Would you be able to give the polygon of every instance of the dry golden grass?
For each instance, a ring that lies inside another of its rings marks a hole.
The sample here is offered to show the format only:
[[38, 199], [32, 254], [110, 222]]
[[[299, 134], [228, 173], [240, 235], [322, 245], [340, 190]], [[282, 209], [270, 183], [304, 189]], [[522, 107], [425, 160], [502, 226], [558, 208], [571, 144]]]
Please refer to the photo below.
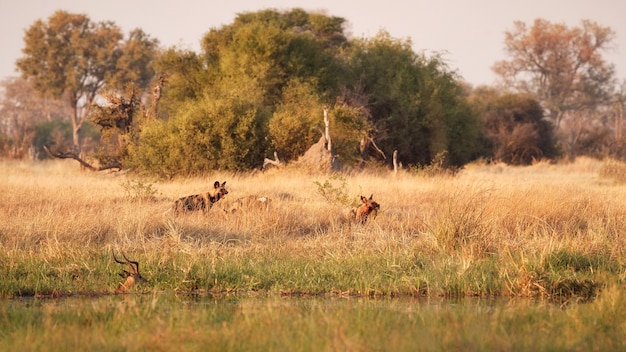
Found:
[[[545, 267], [554, 253], [575, 253], [586, 258], [603, 257], [618, 268], [623, 267], [626, 208], [626, 187], [600, 175], [604, 162], [580, 158], [576, 163], [560, 165], [541, 163], [529, 167], [471, 164], [455, 176], [428, 177], [407, 173], [367, 172], [336, 175], [311, 174], [291, 168], [248, 174], [216, 173], [202, 177], [160, 181], [126, 175], [101, 174], [82, 171], [72, 161], [55, 161], [32, 164], [6, 161], [0, 164], [0, 250], [10, 259], [18, 261], [31, 255], [42, 260], [70, 261], [79, 265], [95, 253], [104, 256], [114, 248], [142, 257], [145, 276], [157, 276], [162, 265], [182, 254], [190, 259], [186, 262], [176, 262], [177, 269], [188, 273], [198, 261], [213, 267], [223, 261], [282, 259], [333, 262], [342, 265], [356, 258], [384, 258], [388, 270], [404, 269], [408, 266], [437, 268], [439, 273], [416, 279], [400, 272], [397, 281], [411, 281], [410, 290], [422, 292], [438, 287], [450, 292], [446, 284], [431, 281], [478, 276], [475, 272], [490, 258], [494, 258], [501, 294], [540, 295], [545, 279]], [[200, 212], [176, 217], [169, 209], [178, 197], [207, 191], [216, 180], [225, 181], [229, 194], [224, 203], [252, 194], [268, 196], [273, 200], [270, 210], [226, 214], [217, 207], [205, 215]], [[371, 195], [382, 206], [378, 217], [362, 226], [347, 219], [351, 202], [356, 206], [359, 195]], [[460, 289], [464, 294], [485, 293], [478, 283], [469, 282]], [[623, 269], [617, 269], [618, 280], [624, 280]], [[321, 187], [326, 181], [329, 187], [322, 192]], [[99, 270], [90, 266], [89, 272]]]

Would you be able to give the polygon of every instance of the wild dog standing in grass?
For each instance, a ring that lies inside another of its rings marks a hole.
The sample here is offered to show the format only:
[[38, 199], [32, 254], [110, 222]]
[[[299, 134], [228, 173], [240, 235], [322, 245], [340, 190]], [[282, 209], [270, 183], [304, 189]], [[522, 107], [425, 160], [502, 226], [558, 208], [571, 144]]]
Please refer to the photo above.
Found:
[[205, 213], [209, 211], [214, 204], [228, 194], [228, 192], [225, 188], [226, 180], [221, 184], [217, 181], [215, 181], [213, 189], [206, 193], [193, 195], [180, 198], [174, 202], [174, 213], [177, 215], [182, 212], [202, 210]]
[[370, 216], [371, 214], [372, 219], [376, 218], [378, 212], [380, 208], [380, 206], [377, 202], [373, 201], [373, 193], [368, 199], [364, 196], [359, 196], [362, 203], [358, 208], [352, 209], [351, 213], [354, 220], [361, 223], [361, 224], [365, 224]]
[[231, 205], [223, 210], [227, 213], [234, 213], [240, 211], [247, 211], [262, 210], [267, 211], [269, 208], [271, 200], [267, 196], [249, 195], [251, 196], [242, 197], [235, 200]]
[[120, 264], [126, 265], [129, 267], [130, 271], [125, 270], [119, 274], [121, 277], [126, 279], [124, 283], [120, 284], [115, 291], [117, 293], [121, 293], [126, 292], [131, 289], [134, 285], [147, 280], [144, 279], [139, 272], [139, 264], [135, 261], [130, 261], [125, 255], [123, 251], [122, 254], [125, 261], [120, 261], [115, 255], [114, 251], [112, 251], [113, 256], [115, 261]]

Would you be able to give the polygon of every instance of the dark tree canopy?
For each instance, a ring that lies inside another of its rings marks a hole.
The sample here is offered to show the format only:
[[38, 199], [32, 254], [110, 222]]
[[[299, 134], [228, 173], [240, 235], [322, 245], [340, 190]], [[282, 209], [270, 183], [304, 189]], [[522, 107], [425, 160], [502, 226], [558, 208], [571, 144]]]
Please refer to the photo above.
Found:
[[528, 95], [506, 94], [499, 97], [487, 105], [483, 115], [485, 132], [487, 139], [492, 144], [493, 156], [495, 160], [515, 165], [528, 165], [535, 161], [556, 156], [556, 149], [552, 131], [552, 126], [550, 122], [544, 119], [543, 109], [537, 100]]
[[355, 41], [351, 52], [350, 67], [353, 76], [353, 84], [362, 85], [373, 127], [370, 133], [381, 141], [381, 147], [388, 156], [397, 149], [400, 159], [409, 164], [427, 164], [437, 155], [446, 151], [452, 164], [461, 165], [469, 161], [476, 152], [479, 127], [477, 118], [466, 103], [464, 97], [464, 91], [454, 74], [450, 72], [439, 57], [428, 58], [412, 50], [410, 41], [398, 41], [383, 32], [372, 39]]

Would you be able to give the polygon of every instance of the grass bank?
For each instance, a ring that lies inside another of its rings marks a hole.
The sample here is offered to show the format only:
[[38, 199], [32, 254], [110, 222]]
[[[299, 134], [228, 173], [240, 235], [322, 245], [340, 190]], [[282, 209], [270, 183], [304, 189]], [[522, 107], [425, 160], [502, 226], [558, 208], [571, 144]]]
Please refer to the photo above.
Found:
[[[455, 175], [425, 176], [418, 172], [393, 175], [384, 171], [333, 175], [311, 174], [290, 168], [250, 174], [216, 173], [202, 177], [162, 181], [128, 174], [118, 176], [80, 171], [72, 160], [37, 163], [0, 162], [0, 253], [0, 297], [106, 294], [112, 292], [120, 281], [121, 266], [112, 260], [111, 250], [123, 250], [129, 258], [139, 261], [142, 274], [150, 280], [134, 289], [141, 292], [261, 292], [291, 294], [390, 296], [505, 296], [585, 301], [596, 297], [604, 290], [623, 286], [626, 274], [624, 243], [626, 211], [626, 186], [620, 182], [624, 168], [621, 164], [582, 159], [573, 164], [553, 165], [542, 163], [529, 167], [474, 164]], [[270, 210], [227, 214], [215, 208], [206, 215], [200, 213], [175, 217], [169, 209], [177, 197], [208, 191], [215, 180], [224, 181], [230, 193], [223, 204], [245, 195], [260, 194], [272, 198]], [[382, 206], [377, 218], [364, 225], [352, 223], [347, 217], [351, 205], [357, 205], [358, 195], [371, 195]]]

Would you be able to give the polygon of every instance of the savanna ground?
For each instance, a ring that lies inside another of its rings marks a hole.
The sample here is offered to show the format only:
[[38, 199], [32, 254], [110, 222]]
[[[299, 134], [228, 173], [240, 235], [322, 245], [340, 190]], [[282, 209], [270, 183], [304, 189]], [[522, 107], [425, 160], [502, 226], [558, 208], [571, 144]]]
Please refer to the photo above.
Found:
[[[409, 310], [402, 308], [397, 324], [386, 322], [398, 334], [427, 328], [439, 348], [468, 347], [472, 349], [539, 349], [556, 346], [566, 349], [623, 348], [626, 343], [626, 315], [624, 239], [626, 227], [626, 165], [616, 162], [582, 159], [570, 164], [539, 163], [530, 167], [472, 164], [454, 176], [424, 171], [392, 173], [384, 171], [337, 174], [316, 174], [290, 168], [247, 174], [218, 172], [202, 177], [157, 180], [131, 175], [98, 174], [82, 171], [71, 160], [39, 163], [0, 162], [0, 295], [6, 299], [0, 312], [0, 327], [14, 327], [0, 336], [16, 345], [30, 337], [35, 326], [54, 332], [64, 325], [53, 319], [55, 308], [46, 308], [30, 313], [15, 313], [25, 297], [89, 297], [110, 303], [89, 305], [84, 311], [59, 314], [68, 326], [99, 326], [113, 336], [126, 329], [123, 320], [149, 321], [148, 327], [162, 331], [161, 338], [175, 347], [181, 333], [190, 335], [198, 345], [221, 338], [225, 350], [251, 347], [227, 342], [242, 333], [268, 349], [277, 349], [264, 333], [252, 333], [253, 326], [269, 321], [278, 329], [273, 332], [289, 340], [292, 327], [272, 319], [273, 303], [243, 304], [259, 313], [239, 324], [226, 324], [231, 313], [211, 310], [212, 324], [196, 316], [189, 325], [179, 326], [162, 315], [158, 307], [161, 296], [242, 294], [248, 296], [370, 299], [358, 319], [378, 321], [381, 308], [370, 309], [378, 300], [431, 299], [470, 297], [529, 300], [529, 306], [514, 314], [488, 314], [493, 321], [479, 327], [484, 314], [425, 313], [419, 318], [405, 316]], [[216, 206], [210, 212], [176, 216], [169, 210], [177, 197], [208, 191], [215, 180], [224, 181], [230, 193], [221, 205], [254, 193], [272, 198], [270, 210], [226, 213]], [[311, 333], [320, 339], [300, 346], [333, 350], [407, 348], [400, 335], [377, 348], [365, 340], [378, 328], [363, 322], [352, 331], [343, 322]], [[124, 269], [113, 261], [111, 250], [124, 251], [129, 258], [139, 261], [142, 275], [150, 281], [133, 288], [132, 304], [111, 293], [122, 280], [117, 274]], [[364, 225], [352, 223], [348, 217], [350, 206], [358, 205], [358, 195], [371, 195], [382, 206], [377, 218]], [[312, 306], [286, 320], [311, 329], [309, 319], [328, 320], [328, 311]], [[152, 332], [138, 341], [118, 341], [120, 348], [140, 349], [155, 338]], [[477, 326], [484, 334], [505, 336], [497, 341], [471, 337]], [[201, 323], [221, 333], [203, 335], [193, 327]], [[542, 331], [547, 338], [526, 341], [536, 328]], [[560, 343], [547, 335], [565, 334]], [[109, 301], [127, 303], [122, 309]], [[464, 335], [451, 334], [448, 330], [465, 331]], [[17, 320], [26, 327], [21, 331], [15, 324]], [[537, 308], [538, 301], [549, 305]]]

